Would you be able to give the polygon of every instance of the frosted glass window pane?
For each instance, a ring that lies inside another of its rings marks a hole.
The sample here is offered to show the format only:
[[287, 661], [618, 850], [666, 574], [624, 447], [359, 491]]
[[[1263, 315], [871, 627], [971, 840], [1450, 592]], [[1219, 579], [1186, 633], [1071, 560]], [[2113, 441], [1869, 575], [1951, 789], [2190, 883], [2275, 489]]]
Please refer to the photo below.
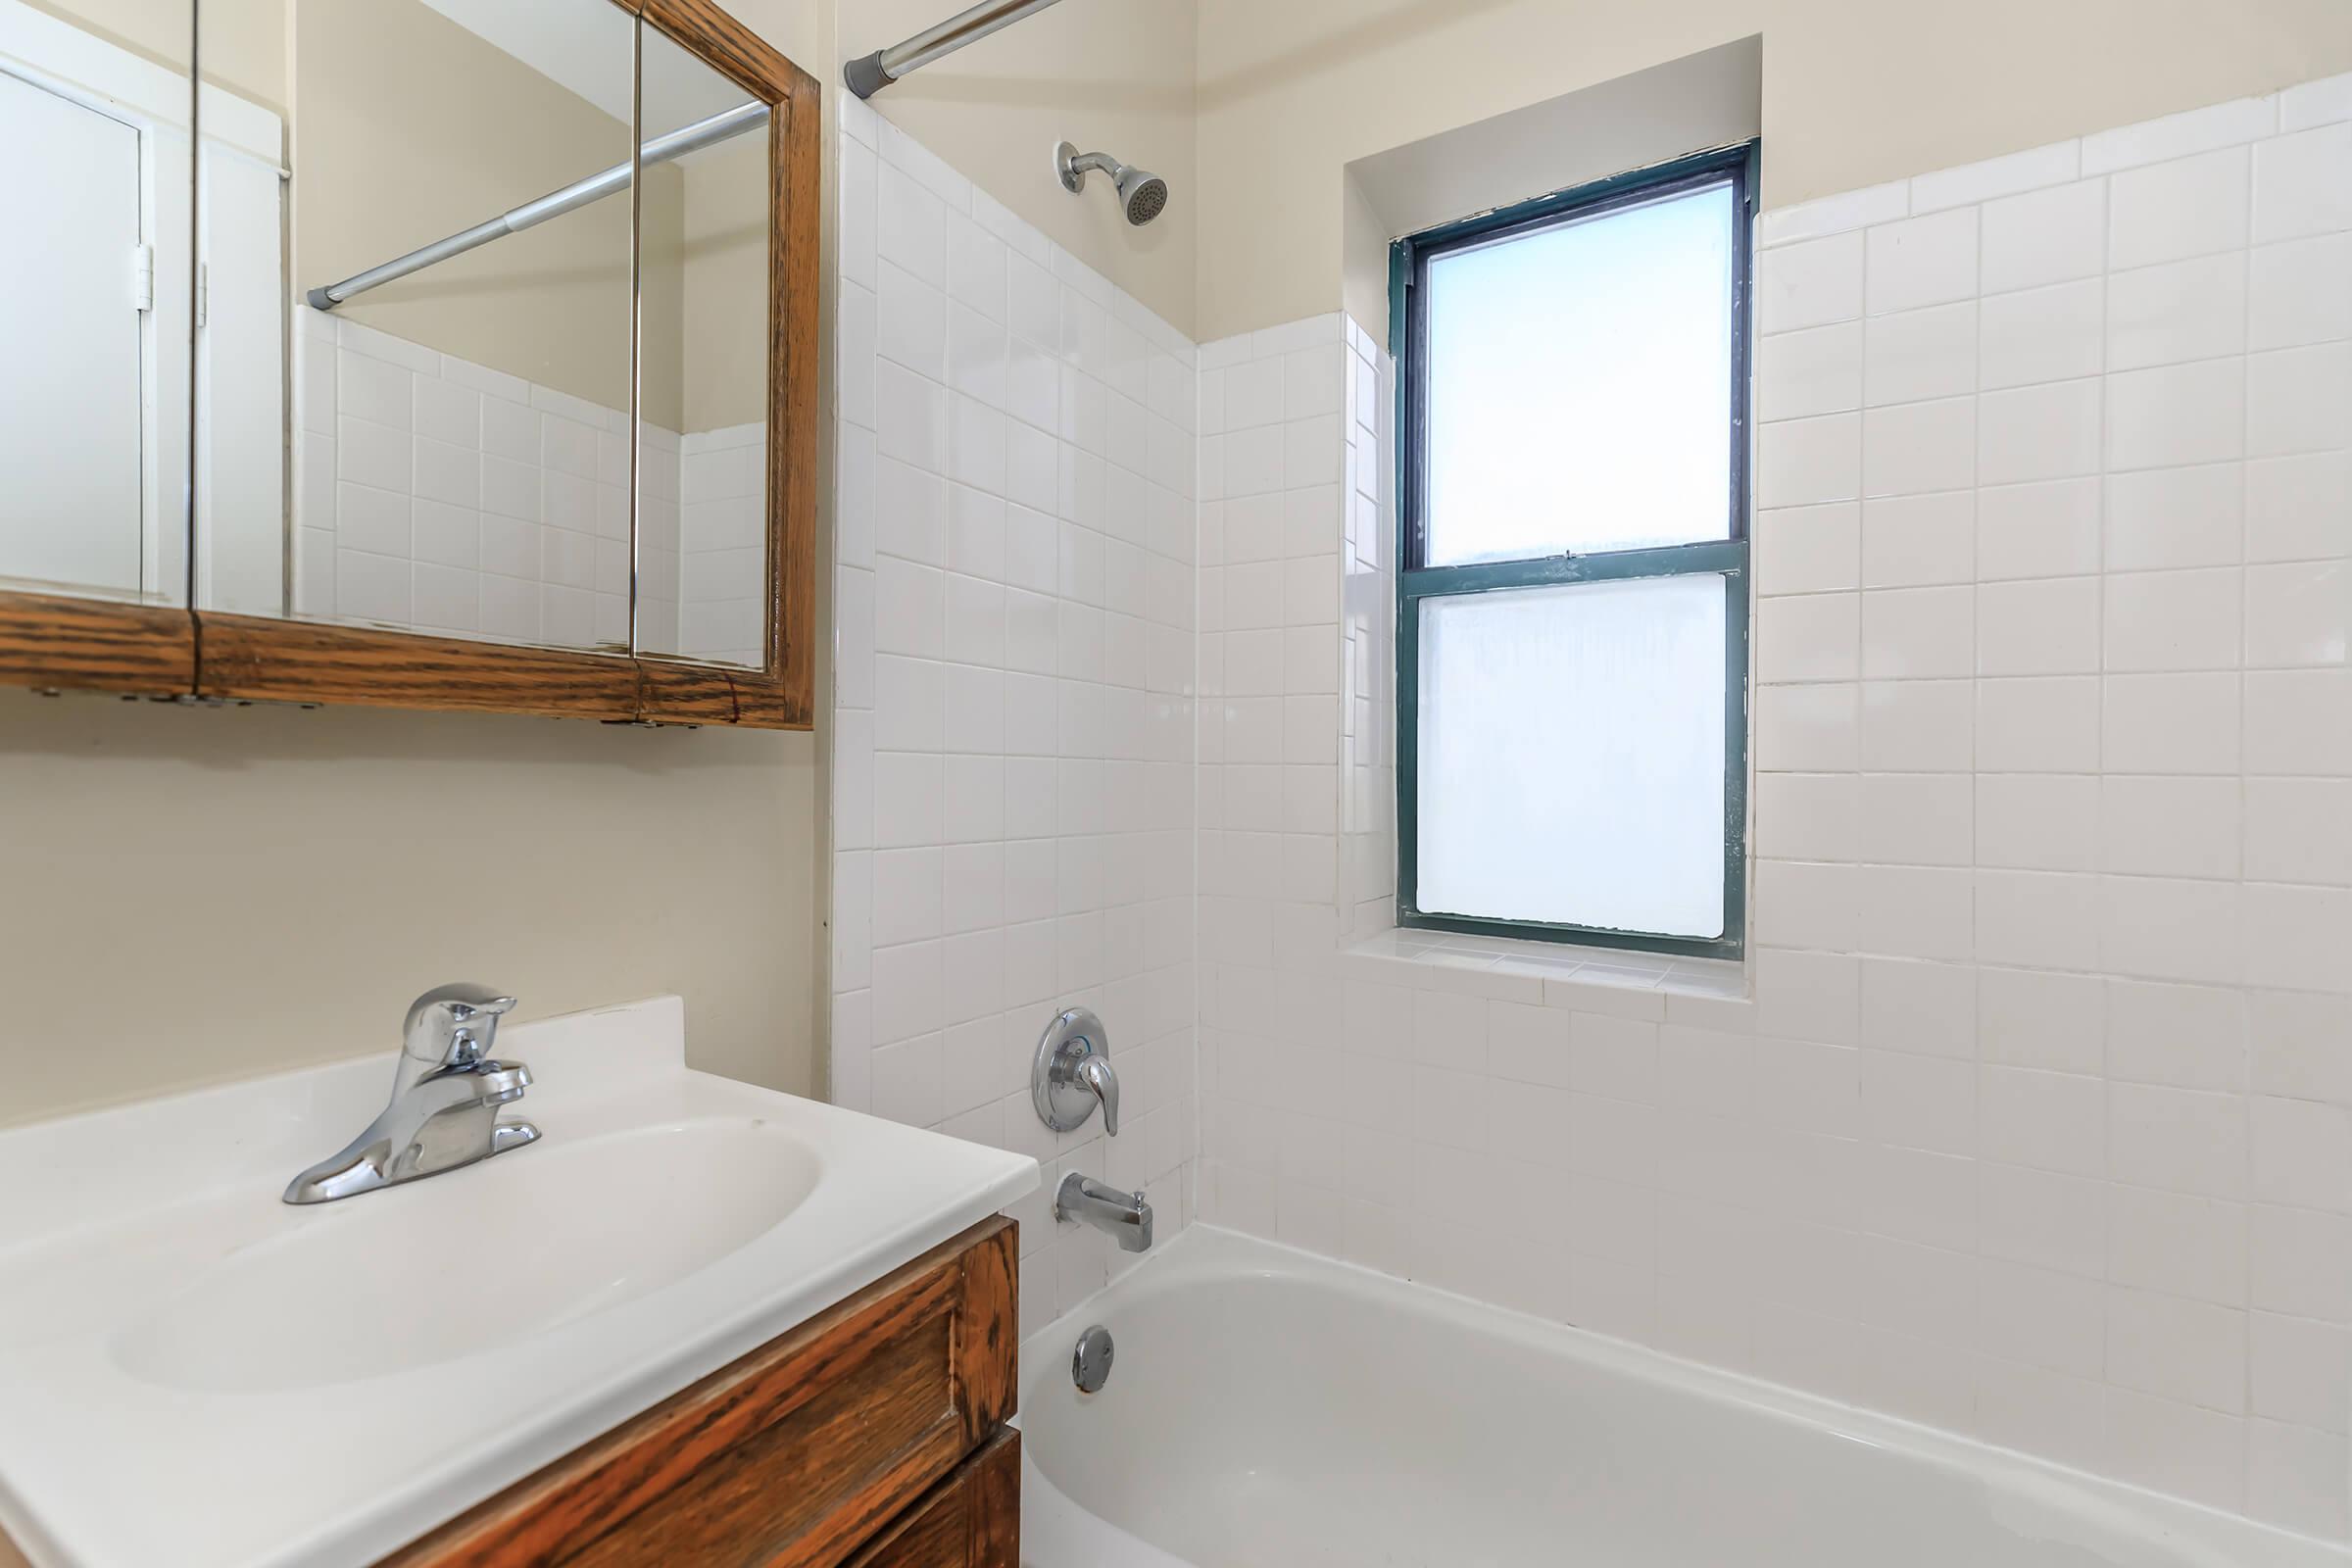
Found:
[[1427, 564], [1439, 565], [1725, 539], [1731, 514], [1732, 289], [1736, 205], [1728, 182], [1432, 258], [1427, 280]]
[[1726, 583], [1722, 574], [1701, 573], [1420, 600], [1416, 902], [1423, 912], [1707, 938], [1724, 934]]

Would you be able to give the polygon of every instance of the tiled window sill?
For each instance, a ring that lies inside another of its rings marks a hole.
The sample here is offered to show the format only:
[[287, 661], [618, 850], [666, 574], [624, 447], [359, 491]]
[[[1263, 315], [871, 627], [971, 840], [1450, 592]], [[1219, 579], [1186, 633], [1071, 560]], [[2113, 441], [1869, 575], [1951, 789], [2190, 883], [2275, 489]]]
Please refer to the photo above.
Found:
[[1343, 950], [1342, 960], [1358, 976], [1372, 981], [1632, 1017], [1741, 1026], [1752, 1002], [1744, 965], [1727, 960], [1683, 957], [1474, 935], [1398, 928], [1379, 933]]

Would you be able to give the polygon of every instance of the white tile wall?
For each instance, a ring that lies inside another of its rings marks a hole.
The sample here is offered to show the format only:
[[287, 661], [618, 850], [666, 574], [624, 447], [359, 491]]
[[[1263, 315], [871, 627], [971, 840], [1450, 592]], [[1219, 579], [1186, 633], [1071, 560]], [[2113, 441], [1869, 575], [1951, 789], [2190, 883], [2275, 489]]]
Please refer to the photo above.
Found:
[[[1391, 800], [1385, 427], [1343, 413], [1342, 465], [1369, 464], [1373, 553], [1271, 527], [1318, 405], [1288, 405], [1301, 340], [1359, 341], [1331, 318], [1202, 349], [1201, 1216], [2334, 1538], [2347, 1535], [2347, 1417], [2352, 1405], [2352, 96], [2337, 82], [1770, 213], [1759, 224], [1752, 956], [1740, 970], [1376, 931], [1392, 890]], [[1268, 564], [1302, 553], [1313, 577], [1340, 577], [1344, 626], [1293, 623]], [[1314, 704], [1341, 655], [1338, 747]]]
[[[1751, 955], [1743, 967], [1386, 931], [1394, 893], [1393, 367], [1336, 315], [1208, 345], [1195, 351], [857, 104], [844, 105], [834, 1076], [842, 1100], [1152, 1187], [1162, 1217], [1200, 1216], [2327, 1536], [2345, 1537], [2352, 1355], [2352, 87], [2346, 78], [1774, 212], [1759, 221]], [[1069, 999], [1102, 1007], [1161, 1133], [1110, 1146], [1045, 1139], [1027, 1106], [1024, 1064], [1046, 1013]], [[1102, 1282], [1106, 1254], [1025, 1210], [1025, 1313], [1037, 1323]]]
[[762, 599], [766, 578], [764, 509], [766, 448], [764, 424], [757, 422], [688, 434], [678, 439], [678, 547], [668, 550], [660, 530], [648, 529], [648, 563], [658, 559], [661, 570], [649, 569], [647, 606], [661, 605], [663, 616], [675, 616], [674, 641], [657, 641], [658, 631], [670, 629], [666, 618], [648, 624], [643, 645], [703, 661], [759, 666], [764, 662]]
[[[295, 455], [297, 614], [564, 647], [625, 645], [628, 637], [628, 416], [298, 304], [297, 398], [302, 427]], [[645, 435], [640, 644], [711, 661], [760, 662], [758, 594], [765, 576], [759, 516], [765, 430], [758, 424], [685, 435], [648, 424]]]
[[[2278, 99], [2232, 104], [1910, 182], [1910, 201], [1770, 214], [1760, 226], [1759, 300], [1784, 302], [1759, 344], [1759, 451], [1754, 1058], [1784, 1075], [1803, 1053], [1811, 1115], [1773, 1159], [1804, 1161], [1817, 1182], [1759, 1203], [1753, 1117], [1714, 1129], [1749, 1150], [1676, 1178], [1723, 1220], [1761, 1208], [1771, 1241], [1701, 1298], [1656, 1278], [1651, 1334], [1702, 1332], [1720, 1358], [2322, 1535], [2345, 1535], [2352, 1257], [2352, 876], [2345, 734], [2351, 733], [2352, 320], [2342, 305], [2352, 165], [2321, 144], [2352, 141], [2342, 120], [2282, 135]], [[1814, 994], [1797, 1023], [1772, 1004], [1784, 975]], [[1883, 1268], [1907, 1280], [1900, 1298], [1873, 1282]]]
[[[1047, 1197], [1067, 1169], [1148, 1193], [1163, 1240], [1189, 1220], [1196, 1134], [1194, 953], [1196, 554], [1196, 347], [853, 99], [842, 104], [834, 816], [833, 1096], [844, 1104], [1038, 1155], [1049, 1169], [1044, 1193], [1021, 1204], [1024, 1322], [1038, 1326], [1100, 1287], [1125, 1258], [1096, 1232], [1055, 1225]], [[1060, 1006], [1091, 1005], [1109, 1029], [1124, 1095], [1121, 1136], [1105, 1141], [1100, 1119], [1058, 1138], [1041, 1125], [1029, 1102], [1029, 1064], [1040, 1032]]]
[[1201, 351], [1200, 1000], [1204, 1150], [1200, 1203], [1227, 1221], [1323, 1250], [1340, 1250], [1348, 1207], [1341, 1191], [1341, 1110], [1328, 1094], [1340, 1081], [1339, 1020], [1327, 970], [1344, 934], [1394, 923], [1393, 569], [1383, 437], [1394, 407], [1390, 364], [1358, 325], [1335, 314], [1207, 345]]

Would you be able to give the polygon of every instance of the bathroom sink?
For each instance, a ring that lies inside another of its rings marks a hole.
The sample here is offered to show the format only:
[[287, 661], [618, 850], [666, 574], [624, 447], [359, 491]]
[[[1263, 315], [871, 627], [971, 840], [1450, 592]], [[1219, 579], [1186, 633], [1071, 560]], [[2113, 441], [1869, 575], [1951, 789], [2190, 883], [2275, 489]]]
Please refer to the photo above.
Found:
[[333, 1150], [381, 1107], [392, 1065], [384, 1055], [0, 1132], [0, 1529], [40, 1568], [356, 1568], [384, 1554], [862, 1288], [1036, 1189], [1035, 1160], [686, 1069], [680, 1004], [662, 999], [507, 1028], [499, 1054], [529, 1064], [534, 1083], [519, 1106], [544, 1137], [496, 1158], [376, 1192], [306, 1206], [279, 1201], [288, 1177]]
[[379, 1376], [489, 1350], [616, 1306], [694, 1274], [776, 1226], [816, 1189], [821, 1168], [809, 1148], [761, 1119], [704, 1119], [532, 1150], [528, 1157], [488, 1161], [399, 1192], [402, 1202], [344, 1201], [329, 1223], [302, 1228], [242, 1250], [126, 1327], [113, 1345], [116, 1362], [133, 1375], [168, 1387], [223, 1392], [281, 1390]]

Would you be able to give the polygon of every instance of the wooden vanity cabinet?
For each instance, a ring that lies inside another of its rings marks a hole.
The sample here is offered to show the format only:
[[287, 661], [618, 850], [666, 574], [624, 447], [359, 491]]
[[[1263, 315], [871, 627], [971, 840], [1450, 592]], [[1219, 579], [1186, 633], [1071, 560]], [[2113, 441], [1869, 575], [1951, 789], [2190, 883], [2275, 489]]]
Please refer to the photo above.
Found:
[[1018, 1568], [1019, 1434], [1004, 1424], [1015, 1412], [1017, 1228], [1001, 1216], [982, 1223], [384, 1559], [386, 1568]]

